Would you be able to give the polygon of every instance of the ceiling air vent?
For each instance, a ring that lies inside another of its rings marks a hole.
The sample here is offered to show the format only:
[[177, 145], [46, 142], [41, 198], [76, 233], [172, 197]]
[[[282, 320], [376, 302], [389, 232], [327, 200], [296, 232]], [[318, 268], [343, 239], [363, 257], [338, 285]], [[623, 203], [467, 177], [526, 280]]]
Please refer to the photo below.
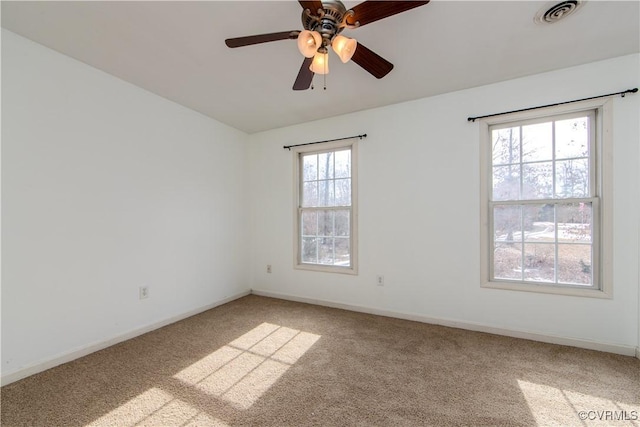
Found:
[[542, 8], [536, 15], [534, 19], [535, 23], [554, 23], [574, 13], [583, 4], [583, 0], [569, 0], [565, 1], [562, 1], [558, 3], [551, 3]]

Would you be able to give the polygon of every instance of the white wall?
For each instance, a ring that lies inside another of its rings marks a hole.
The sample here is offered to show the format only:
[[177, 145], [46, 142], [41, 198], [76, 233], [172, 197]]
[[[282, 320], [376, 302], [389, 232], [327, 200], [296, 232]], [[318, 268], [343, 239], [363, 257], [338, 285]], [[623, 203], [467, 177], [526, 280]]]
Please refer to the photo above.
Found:
[[[200, 308], [249, 290], [249, 277], [245, 267], [248, 235], [245, 231], [247, 199], [245, 167], [248, 155], [245, 134], [7, 31], [2, 30], [2, 243], [4, 251], [2, 278], [2, 378], [79, 350]], [[138, 299], [138, 287], [150, 286], [150, 299]]]
[[[494, 328], [603, 344], [633, 350], [638, 344], [638, 219], [640, 212], [637, 187], [639, 180], [638, 169], [640, 94], [614, 99], [614, 298], [610, 300], [480, 288], [479, 269], [479, 132], [477, 123], [467, 123], [467, 117], [609, 93], [636, 87], [640, 84], [639, 54], [591, 64], [304, 124], [250, 135], [252, 274], [252, 288], [264, 292], [364, 307]], [[293, 270], [293, 216], [292, 154], [281, 147], [286, 145], [360, 134], [370, 135], [359, 145], [359, 276]], [[385, 275], [385, 287], [377, 287], [374, 280], [377, 274]], [[273, 274], [266, 274], [266, 264], [273, 265]], [[371, 79], [371, 89], [375, 90], [376, 81]]]

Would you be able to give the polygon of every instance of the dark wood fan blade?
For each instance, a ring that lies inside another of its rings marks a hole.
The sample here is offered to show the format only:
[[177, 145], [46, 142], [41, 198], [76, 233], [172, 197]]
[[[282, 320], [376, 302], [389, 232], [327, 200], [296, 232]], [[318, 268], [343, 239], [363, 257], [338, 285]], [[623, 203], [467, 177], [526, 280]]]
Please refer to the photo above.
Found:
[[299, 2], [303, 9], [309, 9], [311, 14], [313, 15], [317, 15], [317, 13], [318, 9], [322, 9], [323, 8], [322, 3], [321, 1], [299, 1]]
[[310, 69], [310, 66], [314, 58], [305, 58], [301, 67], [298, 74], [293, 86], [293, 90], [306, 90], [310, 87], [314, 74]]
[[289, 39], [296, 39], [300, 31], [294, 30], [293, 31], [289, 31], [265, 34], [249, 36], [234, 38], [226, 39], [225, 43], [228, 47], [233, 48], [275, 41]]
[[354, 12], [354, 16], [349, 18], [346, 22], [352, 26], [357, 21], [361, 27], [362, 26], [376, 21], [429, 3], [429, 0], [425, 1], [385, 1], [369, 0], [361, 3], [352, 8]]
[[372, 75], [379, 79], [388, 74], [393, 69], [394, 65], [377, 54], [358, 42], [357, 47], [351, 60], [356, 63]]

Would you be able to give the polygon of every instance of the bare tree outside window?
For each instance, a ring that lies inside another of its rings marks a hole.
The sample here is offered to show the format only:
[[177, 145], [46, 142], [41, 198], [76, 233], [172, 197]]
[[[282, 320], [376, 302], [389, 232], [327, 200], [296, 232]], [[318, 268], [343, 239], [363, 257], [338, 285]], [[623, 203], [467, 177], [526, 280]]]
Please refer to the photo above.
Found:
[[351, 160], [352, 150], [348, 146], [334, 151], [305, 153], [300, 153], [301, 187], [299, 214], [300, 218], [300, 263], [311, 264], [344, 267], [352, 267], [351, 253], [352, 185]]
[[567, 118], [553, 119], [531, 124], [527, 123], [491, 128], [491, 168], [492, 190], [490, 204], [492, 223], [492, 279], [526, 282], [592, 286], [594, 282], [592, 265], [594, 254], [594, 192], [592, 182], [591, 136], [594, 116], [593, 112], [587, 112], [582, 115]]

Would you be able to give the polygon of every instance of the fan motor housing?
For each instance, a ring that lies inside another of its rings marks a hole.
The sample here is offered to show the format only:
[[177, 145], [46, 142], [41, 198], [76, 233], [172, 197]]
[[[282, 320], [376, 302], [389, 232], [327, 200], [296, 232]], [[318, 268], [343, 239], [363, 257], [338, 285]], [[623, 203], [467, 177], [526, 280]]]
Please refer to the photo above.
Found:
[[[354, 14], [352, 10], [347, 10], [343, 3], [337, 0], [327, 0], [322, 3], [324, 9], [317, 11], [312, 11], [305, 9], [302, 14], [302, 23], [304, 29], [320, 33], [323, 39], [323, 44], [330, 44], [334, 37], [341, 32], [347, 26], [346, 19]], [[315, 13], [319, 14], [317, 17]]]

